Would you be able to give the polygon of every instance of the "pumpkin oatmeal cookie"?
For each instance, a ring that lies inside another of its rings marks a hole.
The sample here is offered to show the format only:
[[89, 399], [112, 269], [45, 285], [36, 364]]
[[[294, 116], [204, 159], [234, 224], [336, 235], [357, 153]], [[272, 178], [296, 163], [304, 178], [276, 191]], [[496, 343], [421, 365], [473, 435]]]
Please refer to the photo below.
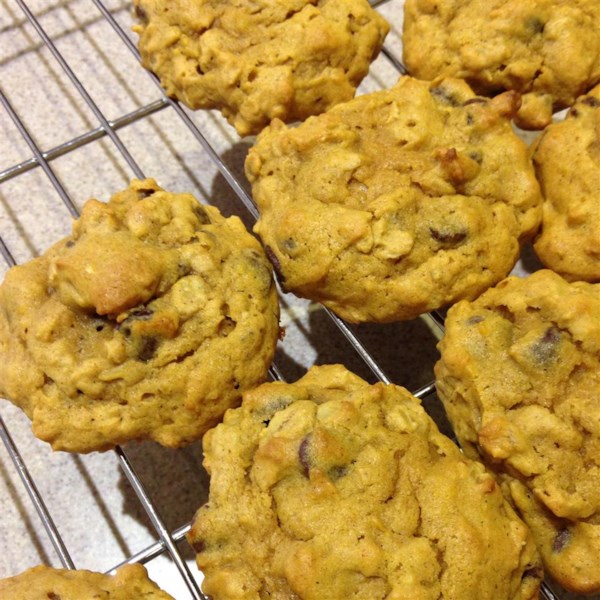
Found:
[[415, 397], [402, 387], [380, 384], [370, 385], [338, 364], [314, 367], [296, 383], [266, 383], [245, 394], [241, 408], [228, 411], [223, 422], [204, 436], [205, 464], [211, 476], [208, 503], [197, 512], [188, 539], [197, 553], [197, 564], [204, 574], [204, 591], [214, 600], [275, 598], [294, 600], [400, 599], [520, 600], [537, 598], [542, 568], [529, 531], [506, 502], [494, 480], [479, 463], [466, 459], [452, 441], [441, 434]]
[[535, 239], [534, 250], [545, 266], [557, 272], [567, 279], [600, 282], [600, 85], [578, 99], [564, 121], [550, 124], [536, 143], [533, 159], [544, 198], [542, 224], [539, 236]]
[[275, 121], [259, 135], [246, 160], [246, 171], [260, 215], [255, 227], [286, 290], [322, 303], [350, 322], [382, 322], [409, 319], [464, 298], [473, 298], [508, 274], [519, 256], [521, 244], [536, 232], [541, 216], [541, 195], [526, 145], [512, 130], [510, 120], [518, 106], [518, 94], [509, 92], [492, 99], [477, 97], [462, 80], [448, 79], [429, 83], [403, 76], [393, 88], [360, 96], [294, 128]]
[[524, 129], [541, 129], [551, 122], [553, 112], [571, 106], [577, 98], [600, 81], [600, 3], [596, 0], [406, 0], [403, 30], [403, 57], [409, 73], [418, 78], [430, 80], [440, 76], [463, 77], [479, 94], [492, 95], [505, 90], [514, 90], [523, 95], [522, 105], [515, 117], [516, 123]]
[[441, 357], [435, 368], [438, 391], [458, 439], [468, 457], [481, 459], [498, 477], [505, 492], [533, 532], [547, 572], [566, 589], [582, 594], [600, 592], [600, 374], [600, 285], [581, 282], [569, 283], [552, 271], [541, 270], [525, 278], [509, 277], [473, 302], [462, 301], [450, 309], [446, 321], [446, 332], [439, 345]]
[[390, 25], [364, 0], [289, 0], [264, 2], [220, 0], [135, 0], [136, 11], [142, 22], [133, 29], [139, 34], [139, 45], [143, 65], [158, 75], [167, 94], [176, 97], [192, 109], [219, 109], [241, 136], [258, 132], [275, 117], [287, 121], [301, 120], [351, 98], [382, 46]]
[[215, 207], [202, 205], [191, 194], [172, 194], [160, 188], [153, 179], [136, 180], [106, 203], [93, 199], [86, 202], [80, 218], [74, 222], [72, 235], [57, 243], [42, 256], [10, 270], [0, 288], [0, 392], [29, 415], [35, 436], [52, 444], [54, 449], [82, 452], [104, 450], [133, 439], [150, 438], [166, 446], [179, 446], [197, 439], [220, 419], [225, 409], [237, 404], [243, 390], [265, 380], [279, 334], [278, 302], [270, 265], [258, 241], [247, 231], [238, 217], [224, 218]]

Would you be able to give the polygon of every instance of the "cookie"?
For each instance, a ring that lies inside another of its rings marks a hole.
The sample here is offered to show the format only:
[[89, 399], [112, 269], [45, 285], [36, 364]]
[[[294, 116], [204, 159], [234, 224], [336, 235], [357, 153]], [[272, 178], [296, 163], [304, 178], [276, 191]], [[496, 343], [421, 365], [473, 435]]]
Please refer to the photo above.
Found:
[[133, 439], [151, 439], [172, 448], [198, 439], [219, 420], [226, 409], [239, 403], [242, 391], [265, 380], [279, 335], [277, 295], [269, 263], [258, 241], [247, 231], [238, 217], [224, 218], [215, 207], [200, 204], [191, 194], [172, 194], [160, 188], [153, 179], [136, 180], [106, 203], [93, 199], [85, 204], [80, 219], [74, 222], [72, 235], [57, 243], [42, 256], [9, 271], [0, 290], [0, 391], [31, 418], [34, 435], [50, 443], [54, 449], [78, 452], [104, 450]]
[[533, 159], [544, 198], [541, 232], [534, 242], [534, 250], [544, 265], [571, 281], [578, 280], [600, 283], [600, 85], [578, 99], [564, 121], [551, 124], [543, 133], [536, 143]]
[[539, 547], [547, 572], [566, 589], [582, 594], [600, 592], [600, 324], [600, 285], [583, 282], [569, 283], [550, 270], [540, 270], [526, 278], [509, 277], [473, 302], [460, 302], [448, 311], [445, 334], [439, 345], [441, 357], [435, 368], [438, 391], [457, 436], [466, 454], [473, 458], [480, 457], [497, 476], [504, 490], [531, 529]]
[[452, 441], [441, 434], [415, 397], [402, 387], [380, 384], [370, 385], [338, 364], [314, 367], [296, 383], [267, 383], [246, 393], [241, 407], [227, 412], [223, 422], [204, 436], [205, 465], [210, 473], [209, 500], [197, 513], [187, 538], [197, 553], [197, 564], [204, 574], [204, 592], [215, 600], [239, 598], [269, 598], [315, 600], [418, 598], [425, 599], [494, 600], [536, 598], [542, 569], [530, 533], [504, 500], [498, 486], [480, 464], [465, 458]]
[[117, 569], [114, 576], [83, 570], [75, 570], [57, 569], [45, 566], [34, 567], [16, 576], [0, 580], [0, 595], [3, 600], [109, 600], [174, 600], [171, 596], [162, 590], [148, 578], [146, 569], [142, 564], [123, 565]]
[[507, 93], [490, 100], [476, 96], [463, 81], [450, 79], [430, 83], [403, 76], [392, 89], [362, 95], [292, 129], [276, 120], [258, 136], [246, 159], [246, 171], [260, 215], [256, 228], [286, 290], [322, 303], [349, 322], [407, 320], [463, 298], [473, 298], [507, 275], [519, 257], [520, 245], [534, 234], [541, 218], [541, 195], [526, 145], [512, 130], [510, 120], [518, 105], [517, 93]]
[[541, 129], [551, 122], [553, 112], [571, 106], [577, 98], [600, 81], [600, 4], [595, 0], [406, 0], [403, 29], [403, 59], [411, 76], [428, 80], [441, 76], [462, 77], [480, 94], [495, 94], [504, 90], [515, 90], [523, 95], [522, 105], [515, 118], [516, 123], [524, 129]]
[[257, 133], [275, 117], [289, 122], [322, 112], [335, 104], [350, 99], [382, 46], [390, 25], [364, 0], [326, 0], [322, 1], [290, 0], [257, 4], [251, 0], [229, 1], [135, 0], [136, 11], [142, 23], [133, 28], [139, 35], [139, 47], [143, 65], [158, 76], [167, 94], [176, 97], [192, 109], [219, 109], [241, 136]]

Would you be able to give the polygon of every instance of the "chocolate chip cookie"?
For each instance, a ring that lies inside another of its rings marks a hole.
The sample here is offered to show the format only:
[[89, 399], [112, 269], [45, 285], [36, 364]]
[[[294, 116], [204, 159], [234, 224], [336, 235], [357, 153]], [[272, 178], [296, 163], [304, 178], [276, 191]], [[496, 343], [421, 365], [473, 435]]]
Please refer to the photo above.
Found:
[[146, 568], [140, 564], [123, 565], [117, 570], [114, 576], [83, 570], [56, 569], [45, 566], [34, 567], [14, 577], [0, 580], [0, 595], [3, 600], [130, 600], [174, 600], [171, 596], [162, 590], [148, 578]]
[[134, 29], [139, 35], [139, 46], [143, 65], [158, 75], [167, 94], [176, 97], [192, 109], [219, 109], [242, 136], [258, 132], [275, 117], [289, 122], [319, 113], [340, 102], [352, 98], [358, 85], [367, 73], [371, 62], [379, 52], [389, 28], [388, 23], [364, 0], [286, 0], [277, 2], [257, 3], [250, 0], [197, 0], [190, 2], [167, 0], [135, 0], [136, 11], [141, 21]]
[[57, 243], [42, 256], [9, 271], [0, 289], [0, 392], [25, 411], [32, 421], [34, 434], [57, 449], [79, 452], [103, 450], [133, 439], [151, 438], [166, 446], [179, 446], [197, 439], [220, 419], [225, 409], [238, 403], [242, 391], [265, 380], [279, 334], [279, 307], [270, 264], [258, 242], [237, 217], [225, 219], [215, 207], [200, 204], [192, 195], [168, 193], [151, 179], [134, 180], [128, 188], [114, 195], [108, 203], [92, 199], [85, 204], [80, 218], [74, 222], [72, 235]]
[[550, 270], [541, 270], [525, 278], [509, 277], [473, 302], [462, 301], [450, 309], [446, 321], [446, 333], [439, 345], [441, 357], [435, 368], [439, 395], [465, 453], [473, 458], [480, 457], [497, 476], [504, 490], [533, 532], [548, 573], [567, 589], [582, 594], [600, 592], [600, 335], [600, 285], [583, 282], [569, 283]]
[[246, 171], [260, 215], [256, 228], [286, 290], [322, 303], [350, 322], [407, 320], [462, 298], [473, 298], [508, 274], [518, 258], [521, 244], [535, 233], [541, 218], [541, 195], [526, 144], [513, 132], [510, 121], [518, 106], [518, 94], [511, 92], [489, 99], [476, 96], [464, 81], [453, 79], [426, 82], [403, 76], [392, 89], [362, 95], [292, 128], [276, 120], [258, 136], [246, 159]]
[[564, 121], [551, 124], [543, 133], [536, 145], [533, 159], [544, 198], [542, 224], [539, 236], [535, 240], [534, 249], [543, 264], [570, 280], [583, 280], [591, 282], [600, 282], [600, 85], [578, 99]]
[[338, 364], [314, 367], [296, 383], [267, 383], [246, 393], [241, 407], [227, 412], [223, 422], [204, 436], [205, 464], [211, 476], [208, 503], [197, 512], [188, 539], [197, 553], [197, 564], [204, 574], [204, 591], [215, 600], [227, 600], [240, 597], [321, 600], [402, 598], [480, 600], [536, 599], [542, 568], [529, 531], [505, 501], [494, 480], [479, 463], [466, 459], [453, 442], [441, 434], [415, 397], [401, 387], [381, 384], [370, 385]]
[[597, 0], [406, 0], [403, 33], [403, 58], [410, 74], [423, 79], [447, 76], [464, 78], [480, 94], [495, 94], [504, 90], [516, 90], [523, 95], [522, 105], [515, 117], [516, 123], [526, 129], [541, 129], [551, 122], [553, 112], [571, 106], [577, 98], [600, 81], [600, 5]]

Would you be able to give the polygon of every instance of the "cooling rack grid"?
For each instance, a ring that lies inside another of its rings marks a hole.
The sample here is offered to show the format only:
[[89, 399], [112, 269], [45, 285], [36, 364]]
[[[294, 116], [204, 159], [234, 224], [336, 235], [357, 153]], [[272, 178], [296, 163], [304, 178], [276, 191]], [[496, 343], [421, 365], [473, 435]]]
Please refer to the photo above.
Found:
[[[13, 265], [33, 258], [70, 231], [70, 224], [87, 198], [108, 199], [113, 192], [123, 188], [132, 177], [153, 176], [166, 190], [193, 192], [201, 201], [216, 204], [226, 214], [238, 214], [250, 229], [257, 215], [243, 173], [243, 160], [252, 140], [242, 140], [220, 115], [211, 111], [191, 112], [164, 96], [155, 79], [139, 65], [130, 3], [122, 0], [0, 0], [0, 254], [0, 278]], [[203, 598], [201, 580], [184, 537], [194, 512], [207, 497], [207, 476], [201, 467], [201, 445], [173, 451], [150, 443], [129, 444], [112, 452], [76, 455], [55, 452], [32, 436], [29, 421], [11, 403], [0, 399], [0, 435], [4, 444], [0, 456], [1, 537], [5, 551], [0, 555], [0, 578], [12, 575], [39, 563], [109, 572], [125, 562], [144, 561], [153, 579], [179, 600]], [[410, 322], [386, 325], [350, 326], [318, 305], [281, 294], [282, 322], [286, 332], [270, 376], [293, 381], [314, 363], [340, 362], [367, 380], [399, 383], [418, 395], [444, 431], [446, 426], [433, 391], [432, 372], [442, 318], [432, 314]], [[358, 93], [389, 87], [402, 71], [401, 54], [402, 0], [374, 3], [393, 26], [384, 48]], [[543, 592], [548, 600], [563, 600], [557, 595], [547, 586]]]

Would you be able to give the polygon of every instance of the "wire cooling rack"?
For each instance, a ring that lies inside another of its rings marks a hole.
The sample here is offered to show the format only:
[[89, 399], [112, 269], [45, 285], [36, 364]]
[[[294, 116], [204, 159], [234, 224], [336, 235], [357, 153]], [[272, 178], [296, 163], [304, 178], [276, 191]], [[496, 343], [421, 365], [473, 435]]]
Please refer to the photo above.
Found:
[[[70, 231], [70, 223], [88, 197], [107, 199], [134, 177], [152, 176], [169, 191], [192, 191], [201, 201], [216, 204], [226, 214], [238, 214], [250, 229], [257, 216], [243, 172], [243, 160], [252, 140], [241, 139], [219, 114], [209, 111], [191, 112], [163, 94], [155, 78], [140, 67], [130, 3], [121, 0], [0, 0], [0, 141], [0, 252], [4, 259], [0, 273], [39, 254]], [[11, 403], [1, 400], [0, 433], [6, 451], [0, 456], [2, 517], [0, 530], [5, 550], [0, 559], [0, 577], [10, 576], [38, 563], [111, 572], [123, 563], [145, 562], [152, 578], [179, 600], [205, 598], [200, 589], [201, 578], [184, 538], [194, 511], [206, 500], [207, 486], [199, 444], [175, 452], [149, 443], [129, 444], [112, 452], [79, 456], [53, 452], [31, 435], [28, 420]], [[288, 331], [271, 370], [271, 378], [295, 380], [313, 363], [340, 362], [367, 380], [399, 383], [420, 397], [443, 431], [449, 432], [433, 390], [432, 371], [443, 318], [435, 314], [399, 324], [350, 326], [322, 307], [282, 294], [282, 324]], [[400, 58], [403, 1], [373, 2], [393, 26], [383, 50], [358, 93], [389, 87], [403, 71]], [[545, 586], [543, 593], [548, 600], [569, 599]]]

